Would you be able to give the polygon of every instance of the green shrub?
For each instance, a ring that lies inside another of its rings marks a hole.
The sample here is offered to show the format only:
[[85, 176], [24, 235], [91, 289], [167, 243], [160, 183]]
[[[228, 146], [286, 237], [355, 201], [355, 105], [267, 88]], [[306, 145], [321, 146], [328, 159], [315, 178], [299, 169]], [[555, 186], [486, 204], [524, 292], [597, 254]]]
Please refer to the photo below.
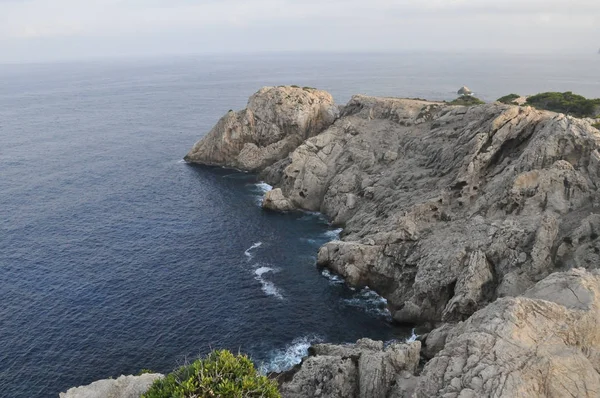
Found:
[[578, 117], [594, 117], [599, 112], [600, 104], [600, 99], [588, 99], [582, 96], [574, 94], [570, 92], [561, 93], [557, 92], [548, 92], [535, 95], [528, 98], [526, 104], [537, 108], [566, 114]]
[[147, 374], [151, 374], [156, 373], [149, 369], [143, 369], [137, 374], [140, 375]]
[[190, 365], [182, 367], [159, 380], [155, 381], [148, 391], [141, 398], [183, 398], [200, 397], [247, 398], [280, 398], [276, 382], [258, 374], [251, 360], [245, 355], [234, 355], [226, 349], [210, 353], [206, 358], [197, 360]]
[[513, 102], [517, 99], [520, 98], [520, 95], [512, 93], [512, 94], [507, 95], [500, 98], [496, 101], [506, 104], [516, 105], [516, 102]]
[[485, 102], [471, 95], [464, 95], [448, 103], [450, 105], [460, 105], [465, 106], [478, 105], [485, 104]]
[[599, 130], [600, 130], [600, 122], [599, 122], [592, 124], [593, 127]]
[[303, 89], [303, 90], [307, 91], [316, 90], [316, 88], [308, 86], [304, 86]]
[[301, 88], [297, 85], [291, 85], [292, 88]]

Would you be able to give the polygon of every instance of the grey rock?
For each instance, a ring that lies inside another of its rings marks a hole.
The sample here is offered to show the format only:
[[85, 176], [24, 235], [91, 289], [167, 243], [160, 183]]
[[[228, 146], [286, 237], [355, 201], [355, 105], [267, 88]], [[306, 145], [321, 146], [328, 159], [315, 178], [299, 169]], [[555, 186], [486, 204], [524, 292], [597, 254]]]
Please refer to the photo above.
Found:
[[473, 92], [466, 86], [464, 86], [460, 88], [457, 93], [459, 95], [471, 95]]
[[60, 398], [138, 398], [149, 389], [153, 382], [163, 377], [161, 374], [143, 374], [138, 376], [127, 376], [123, 375], [116, 379], [107, 379], [94, 382], [86, 386], [76, 387], [70, 389], [65, 393], [60, 393]]
[[[301, 113], [325, 121], [318, 128], [290, 135], [307, 138], [286, 156], [287, 151], [271, 151], [247, 169], [260, 171], [261, 177], [281, 190], [267, 194], [266, 207], [287, 212], [291, 207], [325, 213], [335, 225], [344, 226], [342, 241], [326, 243], [319, 252], [318, 263], [343, 276], [352, 285], [370, 287], [386, 298], [395, 321], [410, 323], [461, 321], [498, 297], [517, 296], [555, 270], [577, 267], [595, 268], [600, 262], [600, 197], [597, 184], [600, 170], [600, 135], [588, 121], [550, 112], [496, 103], [470, 107], [451, 106], [441, 103], [416, 100], [354, 96], [335, 119], [338, 111], [327, 94], [288, 88], [266, 88], [250, 99], [248, 110], [260, 113], [258, 106], [267, 107], [266, 113], [283, 125], [298, 116], [290, 109], [302, 109]], [[191, 153], [210, 154], [222, 164], [244, 167], [233, 144], [225, 148], [214, 143], [230, 142], [228, 130], [218, 126]], [[318, 96], [313, 100], [329, 117], [321, 117], [314, 107], [304, 108], [297, 104], [301, 95]], [[268, 144], [283, 142], [288, 136], [277, 126], [276, 139]], [[263, 136], [264, 126], [253, 130], [252, 137]]]
[[295, 209], [295, 207], [283, 194], [281, 188], [276, 188], [267, 192], [263, 199], [262, 207], [266, 209], [282, 212], [290, 211]]
[[405, 344], [392, 344], [384, 348], [383, 342], [366, 339], [361, 339], [356, 344], [346, 345], [318, 344], [311, 347], [311, 356], [304, 360], [299, 370], [293, 377], [291, 381], [283, 384], [281, 390], [283, 398], [291, 398], [313, 396], [329, 397], [370, 398], [387, 396], [408, 397], [416, 386], [416, 378], [412, 375], [416, 372], [419, 361], [420, 342]]
[[453, 330], [454, 325], [450, 324], [443, 324], [442, 326], [435, 329], [428, 333], [425, 342], [424, 346], [421, 352], [423, 356], [429, 359], [433, 358], [440, 351], [444, 348], [448, 334]]
[[520, 297], [502, 298], [472, 315], [467, 321], [457, 325], [447, 337], [445, 347], [425, 366], [415, 393], [416, 398], [453, 396], [462, 397], [518, 397], [522, 398], [547, 397], [597, 397], [600, 390], [599, 358], [600, 340], [600, 330], [597, 326], [600, 321], [600, 273], [596, 270], [589, 272], [582, 269], [576, 269], [568, 272], [553, 274], [537, 284]]
[[231, 167], [246, 170], [259, 170], [285, 157], [306, 139], [315, 135], [331, 125], [338, 115], [338, 109], [329, 93], [319, 90], [304, 88], [284, 86], [280, 87], [265, 87], [250, 97], [247, 108], [238, 112], [231, 111], [221, 118], [215, 127], [201, 140], [197, 143], [185, 157], [187, 162]]

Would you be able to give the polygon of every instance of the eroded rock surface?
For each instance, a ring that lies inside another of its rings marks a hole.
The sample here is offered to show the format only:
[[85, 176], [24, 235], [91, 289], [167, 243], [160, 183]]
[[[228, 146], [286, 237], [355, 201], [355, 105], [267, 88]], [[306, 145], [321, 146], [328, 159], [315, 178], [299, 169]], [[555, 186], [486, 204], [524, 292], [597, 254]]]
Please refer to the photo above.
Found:
[[335, 224], [344, 226], [342, 240], [326, 244], [319, 253], [319, 264], [345, 277], [350, 284], [361, 286], [368, 285], [386, 298], [396, 321], [410, 323], [459, 322], [498, 297], [518, 295], [552, 272], [575, 267], [595, 268], [600, 262], [600, 223], [598, 186], [600, 134], [587, 121], [531, 108], [498, 104], [464, 107], [414, 100], [355, 96], [343, 110], [340, 118], [324, 132], [307, 140], [286, 158], [266, 168], [261, 175], [270, 183], [281, 188], [283, 194], [295, 207], [326, 213]]
[[189, 162], [230, 167], [252, 171], [259, 170], [285, 157], [306, 139], [316, 135], [331, 125], [338, 115], [338, 109], [329, 93], [311, 88], [282, 87], [266, 87], [260, 90], [250, 98], [246, 109], [238, 112], [231, 111], [221, 118], [215, 127], [201, 140], [195, 145], [184, 159]]
[[[387, 299], [395, 321], [438, 326], [424, 338], [423, 358], [430, 359], [421, 375], [415, 376], [414, 369], [395, 369], [379, 346], [353, 354], [356, 347], [316, 349], [284, 388], [284, 396], [395, 397], [407, 396], [456, 398], [475, 397], [600, 397], [600, 355], [599, 314], [600, 274], [595, 270], [600, 264], [600, 196], [598, 190], [600, 167], [600, 132], [590, 121], [526, 107], [496, 104], [465, 107], [418, 100], [354, 96], [329, 128], [307, 139], [286, 156], [272, 156], [245, 169], [259, 171], [262, 178], [279, 189], [264, 200], [264, 207], [285, 211], [294, 208], [319, 211], [344, 228], [341, 240], [326, 243], [318, 252], [318, 264], [340, 274], [353, 286], [369, 286]], [[367, 377], [360, 365], [362, 356], [369, 369], [378, 369]]]
[[329, 398], [350, 398], [409, 397], [416, 384], [415, 374], [419, 362], [420, 342], [404, 344], [392, 344], [384, 348], [383, 342], [366, 339], [361, 339], [356, 344], [346, 345], [318, 344], [311, 347], [311, 356], [305, 359], [300, 368], [291, 381], [283, 384], [281, 391], [284, 398], [318, 397]]
[[415, 394], [415, 398], [443, 397], [447, 398], [480, 397], [532, 398], [539, 397], [599, 397], [600, 391], [600, 271], [587, 272], [581, 268], [564, 273], [554, 273], [530, 289], [521, 297], [511, 297], [501, 298], [456, 326], [447, 336], [445, 346], [425, 367]]
[[149, 389], [153, 382], [158, 379], [164, 376], [160, 374], [143, 374], [138, 376], [121, 376], [116, 379], [107, 379], [94, 382], [86, 386], [76, 387], [70, 389], [65, 393], [60, 393], [60, 398], [138, 398]]

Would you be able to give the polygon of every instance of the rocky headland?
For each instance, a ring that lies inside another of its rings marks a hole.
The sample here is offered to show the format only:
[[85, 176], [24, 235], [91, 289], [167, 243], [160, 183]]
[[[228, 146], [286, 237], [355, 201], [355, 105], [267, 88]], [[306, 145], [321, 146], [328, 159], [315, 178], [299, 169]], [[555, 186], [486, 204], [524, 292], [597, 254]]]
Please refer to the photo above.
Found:
[[[322, 212], [343, 229], [341, 240], [328, 243], [319, 250], [318, 264], [344, 277], [351, 286], [369, 286], [388, 300], [390, 310], [396, 322], [425, 326], [433, 331], [423, 337], [422, 355], [426, 362], [414, 394], [418, 397], [543, 396], [596, 396], [600, 393], [599, 330], [600, 276], [594, 270], [600, 263], [600, 197], [598, 193], [600, 166], [600, 132], [587, 120], [527, 107], [496, 103], [466, 107], [419, 100], [355, 96], [344, 106], [336, 108], [327, 92], [290, 87], [263, 88], [251, 98], [247, 110], [225, 116], [185, 157], [190, 162], [239, 168], [256, 172], [275, 189], [265, 195], [263, 207], [281, 212], [298, 209]], [[246, 115], [255, 113], [257, 102], [263, 107], [260, 127], [245, 123]], [[366, 393], [360, 381], [357, 388], [347, 394], [319, 392], [325, 396], [383, 396]], [[315, 368], [314, 361], [306, 361], [296, 376], [306, 380], [306, 367]], [[246, 161], [247, 154], [265, 153], [264, 157]], [[348, 371], [354, 380], [362, 380], [355, 371]], [[265, 140], [266, 130], [274, 132], [271, 140]], [[213, 153], [223, 154], [216, 163]]]
[[422, 100], [355, 96], [344, 106], [336, 106], [330, 94], [313, 88], [267, 87], [252, 95], [245, 110], [227, 113], [185, 157], [188, 162], [253, 171], [275, 188], [264, 196], [263, 208], [276, 211], [317, 210], [343, 229], [340, 240], [327, 243], [318, 252], [318, 265], [344, 277], [349, 285], [371, 288], [387, 299], [394, 322], [419, 326], [426, 330], [416, 342], [386, 345], [366, 339], [346, 346], [314, 345], [302, 364], [279, 378], [283, 397], [435, 397], [456, 398], [479, 397], [600, 397], [600, 272], [596, 270], [600, 264], [600, 134], [591, 121], [529, 107], [497, 103], [472, 106], [458, 106]]

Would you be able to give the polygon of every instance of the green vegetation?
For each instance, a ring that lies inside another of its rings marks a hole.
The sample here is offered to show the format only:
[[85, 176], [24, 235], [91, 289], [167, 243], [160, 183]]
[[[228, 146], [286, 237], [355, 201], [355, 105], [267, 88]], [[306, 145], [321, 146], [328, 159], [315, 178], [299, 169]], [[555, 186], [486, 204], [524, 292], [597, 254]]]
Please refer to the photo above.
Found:
[[200, 359], [188, 366], [184, 366], [169, 374], [163, 379], [155, 381], [149, 390], [141, 398], [181, 398], [204, 397], [242, 398], [280, 398], [276, 382], [258, 374], [251, 360], [245, 355], [234, 355], [226, 350], [212, 351], [205, 359]]
[[485, 102], [471, 95], [464, 95], [450, 102], [447, 103], [450, 105], [457, 105], [468, 106], [485, 104]]
[[506, 104], [517, 105], [516, 101], [515, 103], [514, 101], [519, 98], [520, 98], [520, 95], [512, 93], [512, 94], [507, 95], [500, 98], [496, 101]]
[[308, 91], [312, 90], [316, 90], [316, 88], [307, 86], [305, 86], [304, 85], [303, 90]]
[[600, 122], [599, 122], [592, 124], [593, 127], [599, 130], [600, 130]]
[[297, 85], [291, 85], [291, 87], [296, 88], [301, 88]]
[[147, 369], [142, 369], [138, 374], [138, 375], [149, 374], [156, 373], [152, 371], [153, 370]]
[[600, 113], [600, 99], [588, 99], [582, 96], [574, 94], [570, 92], [561, 93], [557, 92], [548, 92], [535, 95], [528, 98], [526, 104], [534, 107], [540, 109], [563, 113], [578, 117], [594, 117]]

